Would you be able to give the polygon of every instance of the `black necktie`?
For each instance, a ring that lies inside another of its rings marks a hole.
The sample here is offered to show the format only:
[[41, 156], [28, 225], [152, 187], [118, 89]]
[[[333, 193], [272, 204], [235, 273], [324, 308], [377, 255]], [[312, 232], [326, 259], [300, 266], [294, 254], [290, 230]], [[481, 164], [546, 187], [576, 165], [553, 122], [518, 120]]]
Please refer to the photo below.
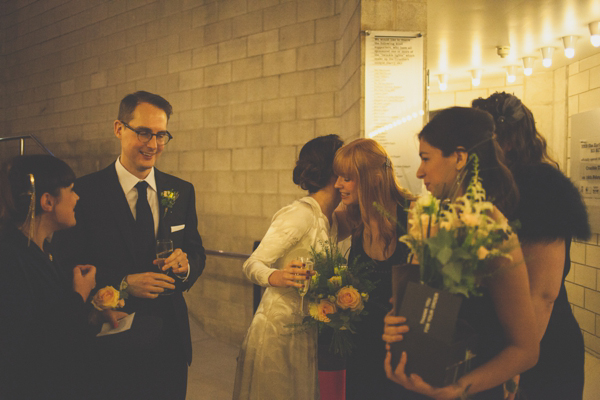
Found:
[[151, 260], [155, 258], [154, 250], [155, 246], [154, 223], [152, 213], [148, 202], [147, 193], [148, 183], [144, 181], [140, 181], [135, 186], [138, 192], [138, 197], [136, 205], [136, 214], [135, 231], [137, 246], [137, 252], [139, 257], [144, 261]]

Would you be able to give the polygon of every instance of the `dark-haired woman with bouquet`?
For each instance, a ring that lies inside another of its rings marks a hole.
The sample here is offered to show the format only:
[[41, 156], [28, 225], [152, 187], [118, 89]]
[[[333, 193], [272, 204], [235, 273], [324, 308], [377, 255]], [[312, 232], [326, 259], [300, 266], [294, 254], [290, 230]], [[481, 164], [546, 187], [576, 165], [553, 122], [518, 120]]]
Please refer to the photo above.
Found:
[[253, 282], [266, 288], [257, 311], [242, 344], [238, 360], [233, 399], [275, 400], [282, 399], [314, 400], [319, 398], [317, 359], [317, 329], [297, 329], [296, 325], [301, 324], [303, 319], [302, 300], [298, 290], [313, 273], [303, 268], [300, 257], [309, 257], [312, 249], [319, 251], [327, 240], [337, 241], [337, 224], [333, 212], [339, 203], [339, 194], [334, 187], [336, 177], [333, 172], [333, 161], [336, 151], [344, 144], [336, 134], [314, 138], [302, 147], [293, 172], [293, 182], [308, 191], [308, 195], [279, 210], [273, 217], [271, 225], [257, 248], [243, 266], [244, 273]]
[[[417, 375], [404, 373], [408, 355], [404, 352], [397, 367], [392, 369], [390, 352], [386, 358], [385, 366], [388, 378], [417, 393], [438, 399], [452, 399], [466, 397], [476, 399], [504, 399], [502, 384], [513, 376], [530, 368], [537, 362], [539, 343], [534, 332], [535, 320], [529, 289], [527, 270], [516, 234], [510, 234], [503, 244], [511, 258], [499, 257], [491, 259], [488, 263], [490, 270], [479, 282], [482, 295], [464, 298], [459, 313], [459, 318], [471, 325], [479, 339], [474, 351], [476, 357], [471, 361], [472, 369], [453, 384], [440, 388], [431, 386]], [[494, 205], [488, 215], [499, 224], [509, 225], [504, 215], [511, 216], [518, 197], [515, 182], [509, 170], [502, 162], [502, 153], [494, 137], [494, 121], [488, 113], [470, 108], [455, 107], [440, 111], [419, 133], [421, 165], [416, 173], [434, 197], [451, 201], [464, 194], [475, 171], [470, 161], [472, 153], [478, 157], [478, 172], [487, 195]], [[404, 334], [410, 335], [405, 326], [403, 317], [386, 316], [383, 339], [389, 342], [402, 340]]]
[[518, 233], [528, 269], [532, 300], [535, 308], [537, 335], [541, 339], [539, 360], [535, 367], [521, 375], [519, 384], [521, 393], [529, 400], [573, 400], [582, 398], [584, 381], [584, 343], [580, 329], [569, 304], [564, 281], [570, 270], [570, 252], [571, 238], [588, 239], [590, 232], [586, 210], [577, 188], [560, 171], [557, 164], [547, 154], [545, 139], [537, 131], [533, 114], [516, 96], [506, 93], [496, 93], [486, 99], [480, 98], [473, 101], [473, 107], [489, 112], [495, 120], [497, 141], [505, 152], [507, 164], [513, 173], [520, 192], [520, 200], [516, 215], [522, 226]]
[[72, 399], [91, 398], [84, 392], [90, 388], [86, 379], [92, 372], [84, 366], [89, 365], [87, 339], [93, 337], [94, 329], [89, 322], [90, 317], [99, 317], [87, 300], [95, 284], [95, 268], [90, 265], [77, 265], [71, 277], [53, 260], [45, 245], [54, 232], [75, 225], [74, 209], [79, 196], [73, 191], [74, 173], [63, 161], [48, 155], [18, 156], [2, 170], [0, 185], [0, 322], [0, 399]]

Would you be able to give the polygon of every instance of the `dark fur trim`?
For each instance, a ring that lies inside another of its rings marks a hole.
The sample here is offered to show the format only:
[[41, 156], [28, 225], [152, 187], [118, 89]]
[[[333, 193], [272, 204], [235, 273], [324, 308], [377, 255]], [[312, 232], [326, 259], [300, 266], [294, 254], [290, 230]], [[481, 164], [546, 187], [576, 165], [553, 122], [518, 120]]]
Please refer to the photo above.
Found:
[[518, 233], [519, 237], [526, 241], [549, 240], [575, 237], [581, 239], [587, 239], [591, 235], [586, 209], [579, 192], [572, 182], [557, 169], [546, 163], [534, 166], [527, 166], [515, 173], [515, 178], [520, 191], [520, 200], [516, 218], [520, 221], [522, 226]]

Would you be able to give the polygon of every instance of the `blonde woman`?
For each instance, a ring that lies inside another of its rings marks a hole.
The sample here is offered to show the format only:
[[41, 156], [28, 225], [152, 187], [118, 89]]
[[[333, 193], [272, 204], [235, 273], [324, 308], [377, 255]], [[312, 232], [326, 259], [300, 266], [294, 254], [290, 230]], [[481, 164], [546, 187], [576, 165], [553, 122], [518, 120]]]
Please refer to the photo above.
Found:
[[340, 222], [340, 232], [349, 231], [352, 236], [352, 244], [348, 262], [357, 262], [368, 263], [377, 286], [370, 294], [370, 298], [366, 305], [368, 313], [358, 325], [355, 340], [356, 347], [347, 361], [346, 382], [346, 391], [347, 399], [381, 399], [397, 393], [401, 387], [386, 379], [383, 365], [385, 350], [381, 336], [383, 332], [383, 318], [391, 307], [389, 300], [391, 296], [391, 266], [407, 262], [408, 249], [404, 244], [398, 242], [398, 237], [403, 234], [407, 219], [405, 209], [412, 196], [397, 184], [393, 166], [388, 155], [382, 146], [372, 139], [358, 139], [340, 148], [334, 160], [334, 171], [339, 176], [335, 186], [340, 192], [343, 205], [337, 214]]

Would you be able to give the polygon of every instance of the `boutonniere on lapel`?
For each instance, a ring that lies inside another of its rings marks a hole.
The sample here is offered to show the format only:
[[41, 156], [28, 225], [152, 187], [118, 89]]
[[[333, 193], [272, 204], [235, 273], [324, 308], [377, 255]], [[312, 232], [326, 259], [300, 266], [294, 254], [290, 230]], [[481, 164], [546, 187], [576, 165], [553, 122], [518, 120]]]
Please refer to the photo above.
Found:
[[179, 196], [179, 192], [178, 192], [174, 190], [165, 190], [161, 192], [161, 198], [160, 202], [161, 204], [164, 208], [164, 216], [166, 216], [167, 212], [173, 207], [176, 201]]

